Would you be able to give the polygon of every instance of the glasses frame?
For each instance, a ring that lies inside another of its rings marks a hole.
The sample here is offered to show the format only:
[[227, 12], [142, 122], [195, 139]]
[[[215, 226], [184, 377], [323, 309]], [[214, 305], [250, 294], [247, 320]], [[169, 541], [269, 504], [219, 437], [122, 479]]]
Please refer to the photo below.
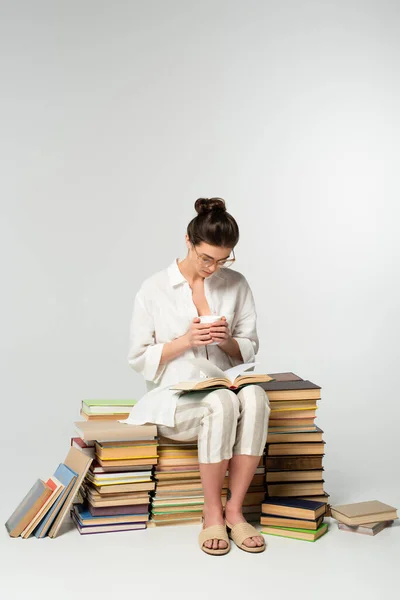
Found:
[[[206, 255], [200, 254], [197, 251], [195, 245], [192, 241], [191, 243], [196, 253], [198, 260], [202, 261], [204, 266], [210, 267], [211, 266], [215, 264], [219, 267], [224, 267], [228, 268], [232, 266], [236, 259], [235, 256], [234, 249], [232, 249], [233, 255], [233, 257], [231, 258], [217, 260], [206, 257]], [[230, 263], [227, 266], [226, 263]]]

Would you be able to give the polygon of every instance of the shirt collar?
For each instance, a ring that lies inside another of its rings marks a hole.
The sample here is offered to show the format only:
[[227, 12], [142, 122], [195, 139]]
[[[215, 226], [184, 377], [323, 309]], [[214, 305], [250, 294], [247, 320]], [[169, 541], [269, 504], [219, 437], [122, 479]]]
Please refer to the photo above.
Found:
[[[178, 258], [173, 261], [167, 269], [170, 282], [173, 287], [178, 285], [187, 281], [181, 272], [179, 268], [177, 262], [181, 260]], [[220, 270], [213, 273], [213, 274], [206, 278], [207, 281], [212, 280], [214, 277], [220, 279], [224, 279], [221, 273]]]

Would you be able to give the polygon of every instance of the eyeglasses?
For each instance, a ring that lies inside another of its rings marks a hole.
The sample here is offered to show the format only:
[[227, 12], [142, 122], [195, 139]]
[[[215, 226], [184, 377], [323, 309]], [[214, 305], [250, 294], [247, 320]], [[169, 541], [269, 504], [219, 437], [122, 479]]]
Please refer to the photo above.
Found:
[[192, 245], [202, 266], [206, 267], [210, 267], [215, 263], [219, 267], [230, 267], [235, 261], [235, 255], [233, 249], [233, 257], [231, 258], [216, 260], [211, 258], [204, 254], [199, 254], [196, 249], [195, 245], [192, 242]]

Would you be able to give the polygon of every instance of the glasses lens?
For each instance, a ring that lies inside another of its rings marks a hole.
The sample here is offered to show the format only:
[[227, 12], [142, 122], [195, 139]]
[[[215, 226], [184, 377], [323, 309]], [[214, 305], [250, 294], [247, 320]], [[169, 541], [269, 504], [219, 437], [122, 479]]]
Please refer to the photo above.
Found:
[[219, 263], [220, 266], [229, 267], [233, 265], [234, 261], [235, 260], [229, 259], [226, 260], [226, 261]]

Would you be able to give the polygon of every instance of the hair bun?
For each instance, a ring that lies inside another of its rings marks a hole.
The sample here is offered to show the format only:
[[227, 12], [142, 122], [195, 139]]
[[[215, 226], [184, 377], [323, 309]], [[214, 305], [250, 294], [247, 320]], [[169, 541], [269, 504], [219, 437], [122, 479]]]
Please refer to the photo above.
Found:
[[194, 206], [197, 213], [200, 214], [206, 213], [212, 211], [220, 210], [226, 212], [226, 207], [225, 202], [222, 198], [214, 197], [212, 198], [198, 198], [196, 201]]

